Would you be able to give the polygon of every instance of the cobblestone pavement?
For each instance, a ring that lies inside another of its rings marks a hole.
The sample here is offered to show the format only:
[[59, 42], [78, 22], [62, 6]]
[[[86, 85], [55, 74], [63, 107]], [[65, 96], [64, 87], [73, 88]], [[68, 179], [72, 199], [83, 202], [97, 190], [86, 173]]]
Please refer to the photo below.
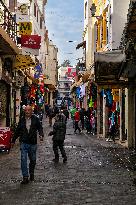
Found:
[[22, 178], [20, 171], [20, 157], [19, 144], [16, 144], [9, 154], [0, 154], [0, 205], [54, 205], [127, 205], [136, 205], [136, 188], [133, 184], [132, 178], [132, 174], [130, 170], [131, 166], [128, 150], [119, 145], [108, 142], [104, 139], [99, 139], [95, 136], [87, 135], [83, 133], [75, 135], [73, 133], [74, 131], [71, 123], [69, 120], [67, 127], [67, 132], [65, 144], [68, 160], [67, 164], [63, 164], [61, 158], [59, 164], [54, 164], [52, 160], [54, 156], [52, 149], [52, 139], [46, 135], [51, 129], [48, 125], [47, 120], [44, 120], [44, 128], [45, 138], [43, 143], [38, 143], [37, 164], [35, 174], [35, 181], [31, 182], [27, 185], [19, 185]]

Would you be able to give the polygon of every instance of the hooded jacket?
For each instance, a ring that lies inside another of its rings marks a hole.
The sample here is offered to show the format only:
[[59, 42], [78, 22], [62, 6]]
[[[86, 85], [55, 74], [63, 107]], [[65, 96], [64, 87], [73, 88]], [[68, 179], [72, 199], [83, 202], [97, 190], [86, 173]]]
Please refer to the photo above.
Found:
[[66, 128], [66, 124], [63, 119], [63, 115], [60, 115], [60, 118], [56, 120], [56, 121], [53, 126], [53, 131], [49, 133], [49, 135], [53, 135], [52, 141], [53, 140], [60, 141], [58, 140], [63, 141], [65, 140]]

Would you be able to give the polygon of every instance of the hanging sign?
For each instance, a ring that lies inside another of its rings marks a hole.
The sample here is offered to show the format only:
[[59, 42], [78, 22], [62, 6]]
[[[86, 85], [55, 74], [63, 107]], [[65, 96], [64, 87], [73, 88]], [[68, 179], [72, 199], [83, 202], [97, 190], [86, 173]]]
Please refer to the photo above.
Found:
[[19, 35], [31, 35], [32, 31], [32, 23], [30, 22], [19, 22]]
[[35, 64], [32, 59], [28, 54], [28, 56], [22, 55], [18, 55], [16, 56], [15, 69], [19, 70], [24, 69], [26, 69], [32, 67], [36, 66], [35, 65]]
[[31, 55], [38, 56], [39, 54], [39, 49], [34, 49], [30, 48], [22, 47], [22, 54], [25, 55], [29, 55], [27, 56]]
[[20, 87], [24, 85], [24, 76], [22, 76], [18, 75], [17, 77], [16, 75], [16, 86]]
[[28, 15], [24, 15], [16, 14], [16, 23], [23, 22], [30, 22], [30, 17]]
[[17, 5], [17, 9], [16, 13], [22, 15], [28, 15], [28, 14], [29, 8], [28, 10], [29, 6], [27, 3], [19, 3], [18, 1]]
[[35, 49], [40, 49], [41, 45], [41, 36], [35, 35], [22, 35], [21, 38], [21, 46], [24, 47]]

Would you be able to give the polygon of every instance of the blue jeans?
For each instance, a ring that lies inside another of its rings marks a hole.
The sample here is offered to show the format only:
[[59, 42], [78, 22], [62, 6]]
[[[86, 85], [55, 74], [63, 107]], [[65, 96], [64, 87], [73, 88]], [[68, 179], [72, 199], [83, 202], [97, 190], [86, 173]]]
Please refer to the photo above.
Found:
[[[36, 155], [37, 145], [28, 144], [24, 143], [21, 143], [20, 147], [21, 153], [21, 168], [23, 177], [28, 177], [30, 173], [31, 174], [34, 174], [34, 170], [36, 163]], [[30, 161], [29, 166], [29, 171], [28, 173], [27, 162], [27, 158], [28, 156]]]

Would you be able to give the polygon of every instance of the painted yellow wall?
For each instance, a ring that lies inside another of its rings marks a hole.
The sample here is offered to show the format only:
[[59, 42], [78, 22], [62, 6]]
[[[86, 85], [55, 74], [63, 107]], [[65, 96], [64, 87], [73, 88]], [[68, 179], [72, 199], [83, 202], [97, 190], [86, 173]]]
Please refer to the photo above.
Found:
[[106, 16], [106, 12], [108, 11], [107, 7], [105, 10], [106, 0], [93, 0], [93, 4], [94, 2], [96, 6], [96, 16], [100, 16], [100, 18], [97, 17], [95, 20], [97, 21], [97, 42], [96, 49], [97, 47], [97, 52], [100, 51], [102, 51], [106, 45], [107, 41], [107, 29]]

